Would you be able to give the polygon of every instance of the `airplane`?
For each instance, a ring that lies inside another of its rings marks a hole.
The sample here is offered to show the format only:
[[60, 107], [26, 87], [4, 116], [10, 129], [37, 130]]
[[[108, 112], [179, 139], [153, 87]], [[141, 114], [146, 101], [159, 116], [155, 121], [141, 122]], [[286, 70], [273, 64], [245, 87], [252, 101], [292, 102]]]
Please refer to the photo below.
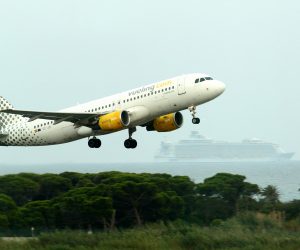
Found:
[[66, 143], [84, 138], [88, 138], [88, 146], [91, 148], [100, 148], [102, 143], [97, 137], [127, 129], [130, 137], [124, 141], [125, 148], [132, 149], [137, 147], [137, 141], [131, 137], [138, 126], [146, 128], [147, 131], [168, 132], [178, 129], [183, 125], [183, 117], [180, 111], [187, 109], [191, 112], [193, 124], [199, 124], [200, 120], [196, 115], [196, 107], [214, 99], [223, 93], [226, 85], [222, 82], [202, 73], [194, 73], [179, 76], [151, 84], [121, 93], [90, 102], [65, 109], [58, 112], [29, 111], [14, 109], [12, 105], [4, 98], [0, 96], [0, 146], [41, 146], [61, 144]]

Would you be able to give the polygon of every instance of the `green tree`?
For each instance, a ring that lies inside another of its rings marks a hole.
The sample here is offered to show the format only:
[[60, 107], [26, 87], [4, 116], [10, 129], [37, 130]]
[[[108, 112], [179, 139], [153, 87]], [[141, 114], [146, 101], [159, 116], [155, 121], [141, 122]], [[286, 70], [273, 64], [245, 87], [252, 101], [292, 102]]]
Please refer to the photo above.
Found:
[[0, 194], [0, 212], [3, 213], [8, 213], [12, 211], [15, 211], [17, 208], [16, 204], [12, 198], [4, 194]]
[[159, 220], [163, 220], [165, 221], [178, 219], [183, 217], [185, 209], [185, 204], [184, 200], [173, 191], [168, 191], [166, 192], [162, 192], [156, 193], [151, 202], [148, 209], [146, 209], [144, 213], [146, 215], [147, 213], [146, 219], [148, 219], [154, 221]]
[[214, 176], [204, 180], [204, 183], [198, 184], [197, 190], [202, 197], [211, 198], [218, 198], [223, 200], [228, 203], [228, 205], [232, 210], [232, 214], [236, 213], [239, 209], [238, 202], [241, 199], [249, 198], [246, 200], [252, 199], [253, 196], [259, 194], [259, 188], [256, 184], [252, 184], [245, 181], [246, 177], [240, 175], [236, 175], [227, 173], [219, 173]]
[[62, 223], [60, 226], [64, 227], [79, 228], [87, 227], [93, 225], [99, 227], [104, 227], [105, 223], [111, 218], [113, 211], [112, 205], [112, 201], [110, 197], [104, 197], [96, 195], [95, 188], [78, 188], [68, 192], [64, 194], [60, 197], [53, 200], [53, 207], [55, 208], [57, 217]]
[[70, 180], [66, 178], [53, 174], [45, 174], [41, 176], [40, 181], [40, 187], [39, 191], [38, 196], [37, 198], [41, 200], [48, 200], [70, 190], [72, 188], [72, 184]]
[[300, 217], [300, 200], [295, 200], [288, 202], [284, 204], [283, 205], [283, 209], [285, 213], [286, 217], [287, 220], [296, 219], [294, 218]]
[[11, 225], [15, 215], [17, 208], [16, 204], [13, 199], [8, 196], [4, 194], [0, 194], [0, 229], [8, 229]]
[[54, 218], [53, 209], [51, 205], [51, 202], [47, 200], [42, 200], [44, 201], [35, 201], [27, 203], [26, 205], [21, 208], [20, 209], [20, 213], [23, 219], [23, 222], [26, 227], [29, 228], [33, 227], [38, 228], [45, 229], [49, 229], [54, 227]]
[[190, 214], [189, 220], [196, 223], [208, 225], [209, 224], [214, 220], [216, 219], [220, 219], [224, 220], [231, 217], [233, 213], [232, 208], [228, 203], [227, 201], [219, 197], [208, 197], [198, 196], [195, 200], [193, 207], [193, 209]]
[[262, 202], [263, 211], [268, 212], [269, 212], [272, 210], [280, 209], [279, 208], [280, 202], [279, 197], [280, 195], [278, 190], [275, 186], [269, 185], [268, 186], [262, 189], [261, 194], [262, 198], [260, 201], [261, 204]]
[[84, 187], [93, 187], [97, 186], [89, 179], [84, 177], [80, 179], [79, 179], [76, 185], [77, 188]]
[[[118, 217], [126, 217], [130, 220], [131, 217], [135, 218], [135, 224], [142, 225], [143, 221], [143, 211], [147, 208], [151, 208], [150, 204], [156, 192], [156, 186], [151, 183], [146, 182], [122, 181], [124, 182], [117, 183], [111, 186], [112, 196], [115, 208], [117, 212]], [[132, 224], [132, 221], [128, 223]]]
[[72, 172], [65, 172], [60, 174], [59, 175], [59, 176], [70, 180], [72, 184], [73, 187], [75, 187], [80, 180], [80, 179], [84, 178], [85, 175], [80, 173]]
[[6, 175], [8, 176], [4, 176], [0, 177], [0, 192], [5, 194], [9, 196], [14, 199], [15, 202], [19, 205], [21, 205], [29, 201], [33, 200], [33, 199], [36, 195], [38, 192], [39, 188], [39, 184], [29, 179], [15, 175]]

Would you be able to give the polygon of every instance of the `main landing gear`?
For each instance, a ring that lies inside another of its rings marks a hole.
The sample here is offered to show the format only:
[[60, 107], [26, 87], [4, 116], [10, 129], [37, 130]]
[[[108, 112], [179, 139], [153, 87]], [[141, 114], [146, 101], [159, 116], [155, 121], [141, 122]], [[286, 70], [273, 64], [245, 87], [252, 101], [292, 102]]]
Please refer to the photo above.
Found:
[[196, 110], [196, 106], [191, 106], [187, 109], [191, 112], [193, 118], [192, 119], [192, 123], [195, 124], [199, 124], [200, 122], [200, 118], [196, 117], [196, 112], [197, 114]]
[[125, 140], [124, 143], [125, 148], [129, 149], [133, 149], [137, 147], [137, 142], [136, 140], [132, 138], [132, 135], [135, 131], [136, 133], [136, 127], [132, 128], [129, 128], [129, 139]]
[[88, 144], [89, 147], [92, 148], [100, 148], [102, 143], [101, 144], [101, 140], [96, 138], [96, 137], [91, 138], [93, 139], [89, 139]]

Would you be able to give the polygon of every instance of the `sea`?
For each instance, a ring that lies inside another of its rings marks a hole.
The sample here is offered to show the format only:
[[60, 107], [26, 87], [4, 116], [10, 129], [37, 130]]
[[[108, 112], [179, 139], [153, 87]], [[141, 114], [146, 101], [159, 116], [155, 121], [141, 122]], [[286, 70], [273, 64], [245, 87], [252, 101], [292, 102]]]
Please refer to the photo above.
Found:
[[300, 161], [285, 161], [263, 162], [160, 162], [155, 161], [151, 162], [135, 162], [97, 163], [62, 163], [50, 164], [28, 165], [0, 165], [0, 175], [11, 174], [23, 172], [40, 173], [61, 173], [67, 171], [85, 173], [95, 173], [107, 171], [118, 171], [136, 173], [167, 173], [173, 175], [189, 176], [194, 182], [198, 183], [203, 182], [204, 179], [212, 176], [218, 173], [226, 173], [239, 174], [245, 176], [248, 182], [257, 184], [262, 188], [268, 185], [272, 185], [276, 186], [280, 193], [280, 199], [285, 202], [300, 198]]

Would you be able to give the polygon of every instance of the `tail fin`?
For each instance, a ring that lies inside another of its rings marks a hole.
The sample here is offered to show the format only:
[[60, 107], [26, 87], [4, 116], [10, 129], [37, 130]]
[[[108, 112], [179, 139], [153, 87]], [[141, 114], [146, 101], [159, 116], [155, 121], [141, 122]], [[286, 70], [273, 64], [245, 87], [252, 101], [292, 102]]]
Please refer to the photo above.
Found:
[[0, 97], [0, 111], [8, 109], [12, 109], [13, 107], [6, 99], [1, 96]]
[[19, 116], [13, 115], [11, 114], [1, 113], [2, 110], [13, 109], [13, 106], [4, 98], [0, 96], [0, 129], [2, 129], [14, 123], [19, 122], [20, 122], [22, 118]]

